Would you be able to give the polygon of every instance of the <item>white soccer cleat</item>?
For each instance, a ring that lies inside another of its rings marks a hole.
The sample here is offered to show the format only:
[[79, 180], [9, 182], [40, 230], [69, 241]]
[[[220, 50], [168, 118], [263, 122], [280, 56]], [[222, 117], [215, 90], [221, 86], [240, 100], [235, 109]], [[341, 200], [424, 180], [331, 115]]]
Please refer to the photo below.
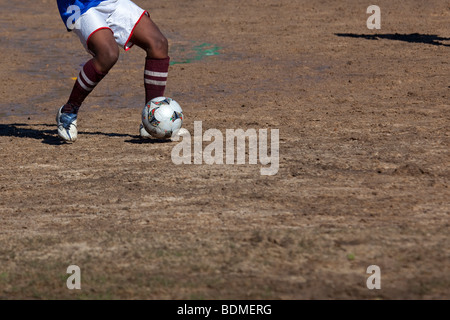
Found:
[[77, 137], [77, 113], [62, 113], [62, 108], [65, 106], [62, 106], [58, 111], [56, 118], [58, 135], [61, 139], [67, 142], [72, 142], [76, 141]]
[[[172, 141], [178, 141], [179, 139], [178, 137], [180, 136], [189, 135], [189, 131], [188, 130], [184, 128], [180, 128], [173, 133], [170, 139]], [[148, 133], [142, 123], [139, 128], [140, 137], [144, 139], [149, 139], [154, 138], [153, 136]]]
[[140, 137], [144, 139], [150, 139], [152, 137], [146, 130], [142, 123], [141, 122], [139, 129]]

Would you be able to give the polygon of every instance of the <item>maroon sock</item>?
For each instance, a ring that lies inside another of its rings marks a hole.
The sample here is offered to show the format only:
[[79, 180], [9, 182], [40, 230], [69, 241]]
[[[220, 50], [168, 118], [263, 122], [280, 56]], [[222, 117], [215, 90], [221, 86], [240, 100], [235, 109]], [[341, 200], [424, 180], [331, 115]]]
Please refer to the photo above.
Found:
[[144, 82], [146, 98], [146, 103], [154, 98], [164, 95], [168, 73], [169, 65], [170, 58], [168, 57], [164, 59], [157, 59], [147, 58], [146, 61], [144, 75]]
[[77, 114], [79, 109], [79, 106], [76, 106], [70, 103], [66, 103], [63, 107], [61, 111], [63, 113], [73, 113]]
[[71, 94], [67, 103], [63, 108], [62, 112], [72, 112], [75, 108], [76, 112], [85, 99], [95, 87], [104, 77], [106, 74], [100, 72], [95, 69], [93, 62], [93, 58], [85, 64], [79, 74], [74, 86]]

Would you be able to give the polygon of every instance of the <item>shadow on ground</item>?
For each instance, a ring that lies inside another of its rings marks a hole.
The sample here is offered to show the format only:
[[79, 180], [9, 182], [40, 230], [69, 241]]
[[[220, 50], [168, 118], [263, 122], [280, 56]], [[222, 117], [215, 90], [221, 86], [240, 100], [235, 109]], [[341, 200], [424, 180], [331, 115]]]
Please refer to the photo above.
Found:
[[[29, 138], [31, 139], [42, 140], [42, 143], [53, 145], [58, 145], [65, 144], [59, 138], [57, 134], [56, 127], [54, 124], [35, 124], [15, 123], [10, 124], [0, 124], [0, 136], [8, 137]], [[134, 139], [128, 140], [125, 142], [137, 143], [142, 140], [137, 135], [133, 135], [116, 133], [106, 133], [97, 131], [95, 132], [79, 132], [79, 135], [102, 135], [110, 137], [129, 137]], [[145, 140], [151, 143], [158, 143], [159, 140]], [[37, 129], [34, 127], [46, 127], [52, 129]]]
[[439, 46], [445, 46], [449, 47], [450, 44], [445, 44], [441, 41], [450, 41], [450, 38], [446, 38], [435, 35], [431, 35], [415, 33], [411, 34], [364, 34], [342, 33], [335, 33], [336, 36], [342, 37], [361, 38], [369, 40], [375, 40], [384, 39], [402, 41], [412, 43], [418, 43], [429, 44]]

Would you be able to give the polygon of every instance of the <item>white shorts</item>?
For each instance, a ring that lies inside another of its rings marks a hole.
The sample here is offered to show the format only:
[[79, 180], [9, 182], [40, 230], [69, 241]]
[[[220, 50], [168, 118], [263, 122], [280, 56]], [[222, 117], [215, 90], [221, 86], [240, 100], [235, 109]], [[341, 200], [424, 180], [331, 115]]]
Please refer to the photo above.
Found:
[[76, 22], [73, 31], [77, 34], [86, 50], [92, 54], [88, 47], [89, 38], [97, 31], [101, 29], [110, 29], [113, 33], [115, 39], [119, 46], [123, 47], [126, 52], [128, 50], [134, 45], [130, 40], [136, 25], [142, 18], [144, 14], [148, 14], [148, 12], [129, 0], [107, 0], [100, 3], [98, 6], [91, 8], [79, 17]]

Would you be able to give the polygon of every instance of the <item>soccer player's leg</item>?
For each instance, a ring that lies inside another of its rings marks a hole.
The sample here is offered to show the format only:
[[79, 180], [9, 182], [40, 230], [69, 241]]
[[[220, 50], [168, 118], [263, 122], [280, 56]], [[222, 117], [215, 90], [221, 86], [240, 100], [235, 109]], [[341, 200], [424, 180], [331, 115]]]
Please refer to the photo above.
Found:
[[87, 41], [87, 47], [93, 56], [91, 60], [87, 61], [80, 72], [70, 95], [69, 99], [66, 104], [59, 109], [57, 116], [58, 135], [65, 141], [75, 141], [77, 138], [77, 116], [79, 108], [85, 99], [95, 87], [104, 77], [114, 65], [117, 61], [119, 56], [119, 49], [112, 33], [110, 29], [106, 28], [102, 28], [93, 32], [89, 37]]
[[168, 73], [170, 59], [168, 55], [168, 41], [148, 15], [144, 15], [142, 17], [135, 27], [130, 41], [145, 50], [147, 55], [146, 58], [144, 75], [145, 97], [145, 103], [146, 103], [156, 97], [163, 96], [165, 90]]
[[[134, 30], [130, 41], [145, 50], [147, 55], [146, 56], [144, 75], [145, 99], [145, 103], [147, 103], [154, 98], [164, 95], [168, 73], [170, 59], [168, 55], [168, 41], [148, 15], [143, 15], [142, 19], [137, 24]], [[139, 130], [140, 136], [143, 138], [150, 138], [151, 136], [145, 129], [141, 123]]]

